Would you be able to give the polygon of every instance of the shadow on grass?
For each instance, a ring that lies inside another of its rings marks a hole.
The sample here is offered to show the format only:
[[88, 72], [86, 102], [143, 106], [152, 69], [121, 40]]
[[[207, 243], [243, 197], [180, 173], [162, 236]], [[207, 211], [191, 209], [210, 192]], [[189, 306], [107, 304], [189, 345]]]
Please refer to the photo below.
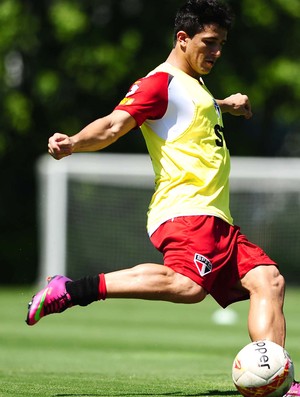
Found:
[[83, 393], [75, 394], [56, 394], [52, 397], [107, 397], [112, 396], [110, 397], [143, 396], [170, 396], [193, 397], [216, 396], [226, 396], [239, 395], [239, 392], [230, 390], [231, 391], [210, 390], [205, 393], [185, 394], [179, 391], [174, 392], [156, 393], [148, 392], [150, 393], [129, 393], [123, 392], [116, 394], [115, 393], [105, 394], [100, 393], [94, 394], [81, 394]]

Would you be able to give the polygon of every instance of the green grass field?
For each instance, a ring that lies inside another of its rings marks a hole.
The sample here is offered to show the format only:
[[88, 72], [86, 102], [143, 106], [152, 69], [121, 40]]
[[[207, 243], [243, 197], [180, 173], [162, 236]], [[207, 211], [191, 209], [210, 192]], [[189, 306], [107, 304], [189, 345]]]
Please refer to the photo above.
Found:
[[[201, 304], [191, 305], [177, 305], [169, 303], [126, 300], [117, 300], [95, 303], [85, 308], [75, 307], [62, 314], [54, 315], [44, 319], [34, 327], [28, 327], [25, 322], [27, 303], [34, 290], [22, 287], [13, 289], [1, 287], [0, 292], [1, 309], [0, 342], [0, 397], [13, 396], [11, 397], [107, 396], [236, 396], [237, 394], [231, 380], [231, 367], [234, 356], [241, 347], [249, 342], [246, 324], [248, 303], [244, 302], [231, 306], [238, 314], [237, 322], [233, 325], [216, 325], [212, 320], [212, 313], [219, 309], [211, 297]], [[285, 308], [288, 328], [287, 349], [292, 356], [296, 369], [300, 371], [299, 318], [300, 289], [288, 289]]]

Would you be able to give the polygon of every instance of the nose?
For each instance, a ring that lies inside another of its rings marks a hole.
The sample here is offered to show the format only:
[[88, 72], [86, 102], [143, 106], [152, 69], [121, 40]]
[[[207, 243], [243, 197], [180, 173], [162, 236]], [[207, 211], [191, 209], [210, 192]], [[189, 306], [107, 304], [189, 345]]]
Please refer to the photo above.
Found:
[[211, 53], [214, 57], [219, 58], [221, 56], [222, 50], [222, 46], [218, 44], [217, 44], [212, 47], [214, 48], [211, 48]]
[[219, 46], [215, 48], [213, 52], [215, 57], [218, 58], [221, 56], [222, 50], [222, 48], [223, 47]]

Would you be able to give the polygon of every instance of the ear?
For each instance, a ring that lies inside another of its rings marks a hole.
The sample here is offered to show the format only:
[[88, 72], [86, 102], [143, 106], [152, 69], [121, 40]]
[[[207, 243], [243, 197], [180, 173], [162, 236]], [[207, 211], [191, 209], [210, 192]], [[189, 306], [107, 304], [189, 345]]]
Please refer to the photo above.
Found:
[[179, 31], [177, 34], [177, 43], [181, 46], [185, 47], [187, 42], [187, 40], [189, 37], [186, 32], [182, 31]]

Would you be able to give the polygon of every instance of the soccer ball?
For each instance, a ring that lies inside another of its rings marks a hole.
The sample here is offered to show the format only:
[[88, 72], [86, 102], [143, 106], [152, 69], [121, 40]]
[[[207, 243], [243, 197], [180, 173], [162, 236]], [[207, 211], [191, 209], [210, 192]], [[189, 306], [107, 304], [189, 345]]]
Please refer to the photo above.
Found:
[[237, 355], [234, 360], [232, 368], [232, 379], [238, 391], [245, 397], [282, 397], [290, 388], [294, 378], [294, 370], [293, 363], [285, 349], [273, 342], [266, 340], [261, 340], [246, 345]]

